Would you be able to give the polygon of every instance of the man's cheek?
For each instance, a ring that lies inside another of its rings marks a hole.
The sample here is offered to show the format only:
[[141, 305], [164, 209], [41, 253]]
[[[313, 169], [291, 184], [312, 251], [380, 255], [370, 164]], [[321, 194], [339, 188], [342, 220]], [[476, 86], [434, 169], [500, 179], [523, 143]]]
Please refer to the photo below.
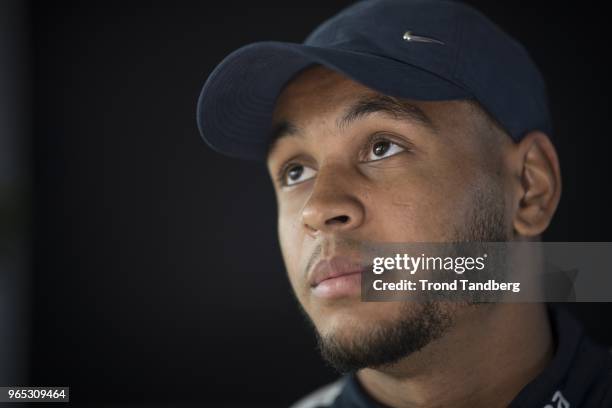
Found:
[[441, 201], [424, 193], [405, 194], [405, 192], [394, 192], [387, 202], [382, 202], [377, 211], [384, 219], [383, 224], [393, 231], [386, 234], [394, 235], [387, 240], [392, 240], [404, 242], [433, 239], [435, 235], [435, 231], [440, 228], [439, 224], [444, 212]]
[[299, 235], [299, 232], [291, 222], [287, 222], [287, 219], [279, 219], [279, 226], [278, 230], [280, 247], [287, 274], [291, 284], [295, 290], [299, 290], [300, 286], [299, 277], [300, 273], [299, 268], [301, 256], [300, 252], [301, 244], [301, 239]]
[[292, 244], [292, 238], [290, 232], [290, 230], [284, 222], [279, 220], [279, 226], [278, 230], [280, 247], [284, 262], [287, 269], [289, 270], [293, 263], [295, 256], [294, 252], [295, 248], [295, 244]]
[[386, 189], [390, 195], [387, 201], [388, 207], [382, 210], [382, 214], [395, 214], [396, 220], [401, 220], [398, 224], [408, 229], [411, 234], [415, 234], [414, 238], [424, 240], [428, 239], [432, 240], [445, 234], [447, 228], [451, 226], [456, 210], [457, 194], [461, 194], [461, 181], [443, 175], [438, 172], [433, 172], [429, 177], [407, 177], [405, 182], [397, 184], [391, 188]]

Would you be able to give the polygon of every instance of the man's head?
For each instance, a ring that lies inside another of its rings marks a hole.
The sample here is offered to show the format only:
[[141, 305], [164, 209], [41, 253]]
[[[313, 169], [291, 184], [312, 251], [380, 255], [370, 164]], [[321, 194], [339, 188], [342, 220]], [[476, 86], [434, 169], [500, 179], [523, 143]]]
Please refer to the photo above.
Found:
[[389, 364], [420, 349], [487, 308], [457, 303], [360, 303], [357, 267], [362, 242], [382, 243], [535, 240], [549, 223], [560, 197], [560, 176], [557, 155], [548, 137], [551, 127], [543, 79], [524, 48], [476, 10], [455, 1], [421, 0], [374, 0], [355, 3], [316, 28], [302, 44], [263, 42], [247, 45], [229, 55], [209, 76], [198, 101], [198, 124], [203, 137], [214, 149], [232, 156], [266, 161], [275, 187], [279, 213], [278, 230], [284, 261], [297, 298], [319, 334], [324, 355], [341, 370]]
[[287, 85], [279, 97], [273, 115], [275, 133], [267, 158], [267, 165], [274, 183], [278, 205], [278, 229], [281, 248], [291, 284], [302, 307], [316, 328], [324, 356], [339, 369], [345, 370], [390, 363], [419, 349], [440, 336], [458, 320], [468, 318], [474, 307], [454, 302], [400, 303], [361, 302], [358, 284], [348, 278], [338, 284], [345, 287], [320, 290], [312, 279], [317, 263], [324, 260], [358, 259], [360, 242], [397, 242], [504, 241], [535, 238], [546, 228], [559, 200], [559, 170], [554, 150], [544, 133], [533, 131], [516, 144], [476, 102], [465, 100], [426, 102], [400, 99], [381, 94], [327, 68], [316, 66], [304, 71]]

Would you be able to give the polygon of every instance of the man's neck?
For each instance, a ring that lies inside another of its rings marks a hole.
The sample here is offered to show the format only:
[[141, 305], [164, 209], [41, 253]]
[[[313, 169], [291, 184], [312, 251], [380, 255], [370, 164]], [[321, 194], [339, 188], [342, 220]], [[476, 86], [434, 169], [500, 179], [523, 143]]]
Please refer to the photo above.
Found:
[[383, 369], [362, 369], [357, 374], [358, 379], [368, 393], [378, 401], [395, 408], [438, 407], [470, 408], [485, 407], [507, 407], [521, 389], [538, 375], [548, 363], [554, 354], [554, 344], [549, 320], [545, 304], [490, 304], [476, 306], [470, 312], [458, 317], [455, 325], [442, 337], [390, 367]]

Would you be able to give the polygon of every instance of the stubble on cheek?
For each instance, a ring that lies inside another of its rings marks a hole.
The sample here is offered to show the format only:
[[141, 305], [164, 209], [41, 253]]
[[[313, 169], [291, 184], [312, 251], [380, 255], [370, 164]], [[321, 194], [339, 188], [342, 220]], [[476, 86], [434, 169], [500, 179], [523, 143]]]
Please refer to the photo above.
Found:
[[451, 158], [426, 170], [415, 171], [414, 174], [408, 173], [401, 178], [396, 178], [397, 182], [388, 185], [379, 191], [387, 192], [387, 200], [378, 200], [376, 213], [382, 214], [381, 223], [392, 229], [387, 235], [394, 237], [386, 241], [405, 242], [445, 242], [456, 240], [457, 232], [465, 229], [472, 218], [475, 205], [491, 194], [497, 195], [502, 194], [501, 179], [495, 169], [487, 167], [473, 158], [468, 157], [465, 161]]

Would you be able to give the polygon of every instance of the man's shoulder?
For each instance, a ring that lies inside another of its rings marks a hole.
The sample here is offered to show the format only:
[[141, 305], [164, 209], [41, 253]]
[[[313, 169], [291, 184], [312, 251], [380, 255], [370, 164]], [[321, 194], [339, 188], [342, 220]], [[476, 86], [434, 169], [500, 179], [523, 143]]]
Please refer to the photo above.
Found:
[[345, 384], [346, 378], [342, 377], [333, 382], [323, 386], [308, 394], [289, 407], [292, 408], [324, 408], [331, 407], [334, 402], [341, 392]]

